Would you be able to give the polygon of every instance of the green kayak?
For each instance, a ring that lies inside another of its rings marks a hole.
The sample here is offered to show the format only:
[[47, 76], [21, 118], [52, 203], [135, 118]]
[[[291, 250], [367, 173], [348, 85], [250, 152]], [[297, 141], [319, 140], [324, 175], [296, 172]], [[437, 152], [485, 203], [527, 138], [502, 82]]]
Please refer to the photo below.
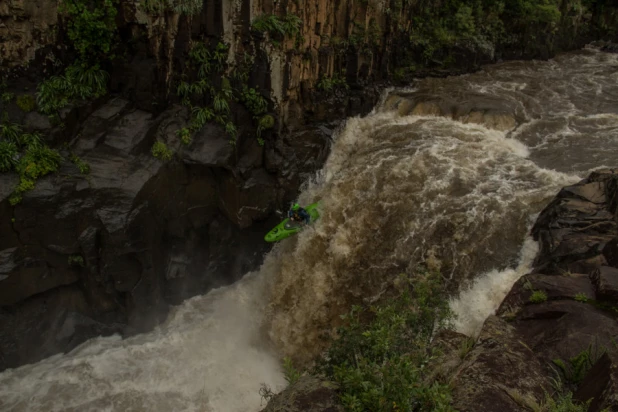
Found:
[[[265, 242], [277, 242], [293, 235], [303, 230], [307, 225], [303, 223], [292, 221], [288, 218], [287, 218], [265, 235]], [[319, 217], [319, 213], [317, 209], [318, 204], [317, 202], [304, 208], [311, 217], [310, 224], [317, 220]]]

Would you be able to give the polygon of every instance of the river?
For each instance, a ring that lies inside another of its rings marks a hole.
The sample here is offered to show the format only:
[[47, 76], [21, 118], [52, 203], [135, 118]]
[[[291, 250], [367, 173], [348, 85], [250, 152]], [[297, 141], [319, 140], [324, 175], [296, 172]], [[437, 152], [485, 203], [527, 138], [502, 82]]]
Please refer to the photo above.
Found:
[[322, 170], [304, 187], [298, 203], [321, 202], [321, 219], [297, 237], [279, 243], [266, 257], [262, 268], [234, 284], [191, 299], [173, 309], [167, 321], [153, 331], [123, 340], [116, 336], [92, 339], [67, 354], [56, 355], [38, 363], [0, 372], [0, 411], [259, 411], [263, 405], [258, 392], [262, 382], [279, 391], [285, 386], [279, 359], [287, 354], [302, 363], [323, 349], [337, 319], [355, 303], [376, 301], [399, 273], [413, 273], [419, 263], [440, 269], [453, 296], [450, 304], [458, 316], [456, 330], [474, 336], [487, 316], [492, 313], [515, 281], [528, 270], [538, 247], [527, 235], [536, 216], [561, 187], [576, 182], [595, 169], [615, 166], [618, 158], [618, 56], [588, 48], [547, 61], [507, 62], [486, 67], [477, 73], [443, 79], [422, 79], [404, 90], [388, 90], [369, 116], [348, 119], [335, 136], [331, 153]]

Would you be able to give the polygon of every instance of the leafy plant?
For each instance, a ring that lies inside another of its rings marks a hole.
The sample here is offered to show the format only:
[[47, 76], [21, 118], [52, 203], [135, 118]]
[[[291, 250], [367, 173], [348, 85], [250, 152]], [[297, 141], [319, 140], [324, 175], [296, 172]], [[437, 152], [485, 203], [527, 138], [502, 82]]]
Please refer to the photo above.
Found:
[[535, 303], [541, 303], [547, 301], [547, 295], [544, 291], [540, 290], [534, 290], [532, 294], [529, 299], [530, 302]]
[[337, 89], [344, 89], [348, 91], [349, 87], [343, 75], [334, 74], [332, 77], [324, 76], [318, 81], [317, 86], [318, 89], [327, 92], [331, 92]]
[[17, 143], [19, 142], [19, 138], [21, 134], [22, 129], [20, 125], [16, 123], [10, 123], [7, 122], [0, 124], [0, 135], [3, 139]]
[[473, 338], [468, 337], [462, 341], [459, 350], [459, 358], [463, 360], [472, 349], [474, 347], [475, 341]]
[[69, 158], [71, 162], [75, 164], [79, 170], [81, 174], [88, 174], [90, 171], [90, 166], [80, 158], [77, 156], [73, 154], [71, 154], [70, 158]]
[[283, 364], [284, 372], [284, 376], [287, 382], [291, 385], [295, 383], [302, 376], [301, 372], [296, 369], [293, 365], [291, 360], [289, 357], [285, 357], [287, 358], [284, 358], [284, 366]]
[[588, 296], [584, 293], [577, 293], [575, 296], [575, 300], [581, 302], [585, 303], [589, 300]]
[[203, 0], [141, 0], [139, 5], [145, 12], [153, 14], [161, 14], [167, 10], [172, 10], [178, 14], [193, 15], [198, 13], [202, 10]]
[[13, 169], [17, 163], [18, 149], [15, 143], [10, 141], [2, 140], [0, 143], [0, 172], [7, 172]]
[[37, 101], [41, 111], [46, 114], [52, 114], [65, 107], [73, 100], [79, 98], [84, 99], [100, 97], [106, 93], [107, 89], [108, 73], [100, 68], [98, 64], [92, 66], [80, 65], [69, 66], [63, 76], [55, 76], [38, 85]]
[[63, 0], [61, 11], [69, 16], [67, 20], [67, 34], [72, 43], [84, 62], [89, 60], [96, 62], [100, 60], [101, 56], [107, 56], [111, 52], [115, 34], [116, 1], [110, 0], [100, 0], [96, 2], [92, 2], [87, 0]]
[[151, 151], [154, 157], [159, 159], [163, 161], [167, 161], [171, 160], [173, 156], [173, 152], [167, 147], [165, 143], [160, 141], [156, 141], [153, 145], [151, 149]]
[[257, 17], [252, 23], [252, 29], [258, 32], [267, 32], [272, 36], [279, 36], [283, 37], [288, 36], [294, 36], [299, 34], [302, 21], [299, 17], [289, 14], [281, 17], [271, 14], [266, 14]]
[[36, 102], [33, 96], [26, 94], [17, 97], [16, 101], [17, 105], [22, 111], [26, 112], [30, 112], [36, 109]]
[[[349, 314], [343, 317], [346, 324], [338, 330], [338, 338], [334, 341], [317, 369], [340, 384], [342, 402], [347, 410], [358, 411], [392, 411], [396, 410], [415, 411], [451, 411], [450, 402], [451, 398], [449, 386], [436, 382], [427, 382], [425, 366], [432, 358], [430, 343], [434, 328], [446, 327], [451, 314], [447, 301], [444, 296], [438, 273], [421, 271], [412, 279], [406, 279], [404, 290], [399, 297], [391, 299], [383, 305], [369, 308], [354, 306]], [[368, 324], [362, 320], [368, 318], [372, 319]]]
[[192, 133], [190, 129], [186, 128], [182, 128], [177, 132], [182, 143], [187, 146], [191, 144], [192, 140]]
[[62, 160], [61, 155], [55, 150], [43, 145], [39, 146], [29, 146], [17, 164], [16, 169], [22, 178], [28, 178], [34, 180], [40, 177], [44, 176], [57, 170]]
[[72, 255], [68, 257], [68, 262], [69, 266], [75, 266], [84, 267], [84, 260], [82, 256], [80, 255]]
[[207, 107], [193, 107], [192, 111], [193, 115], [192, 127], [194, 130], [198, 130], [202, 128], [206, 123], [210, 121], [215, 117], [215, 113], [211, 109]]
[[62, 160], [62, 158], [58, 152], [42, 144], [35, 143], [28, 146], [21, 158], [14, 166], [20, 177], [19, 183], [12, 194], [9, 199], [10, 205], [15, 205], [21, 201], [23, 193], [33, 189], [37, 178], [44, 176], [57, 170]]
[[243, 84], [243, 88], [241, 96], [241, 100], [245, 105], [250, 112], [255, 116], [260, 115], [264, 113], [268, 110], [268, 104], [265, 98], [258, 92], [257, 88], [250, 88]]
[[578, 354], [567, 361], [560, 359], [554, 359], [553, 362], [559, 369], [560, 377], [564, 382], [574, 384], [579, 384], [584, 378], [588, 372], [592, 367], [601, 357], [605, 353], [606, 349], [597, 345], [590, 344], [587, 349], [583, 350]]
[[13, 100], [14, 96], [14, 94], [9, 92], [3, 92], [0, 97], [1, 100], [5, 103], [9, 103]]

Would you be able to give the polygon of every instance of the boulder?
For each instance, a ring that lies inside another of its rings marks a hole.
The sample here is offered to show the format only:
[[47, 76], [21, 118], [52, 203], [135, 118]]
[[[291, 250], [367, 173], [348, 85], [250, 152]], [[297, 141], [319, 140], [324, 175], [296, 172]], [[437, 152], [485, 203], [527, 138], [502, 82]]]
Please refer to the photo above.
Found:
[[332, 382], [326, 381], [310, 375], [304, 375], [296, 382], [270, 400], [262, 412], [343, 412], [344, 410], [339, 401], [339, 396], [337, 392], [337, 385]]
[[591, 273], [590, 277], [596, 288], [596, 295], [599, 300], [606, 300], [615, 303], [618, 307], [618, 269], [612, 267], [602, 266]]
[[525, 407], [518, 400], [525, 397], [538, 400], [543, 399], [544, 391], [551, 389], [551, 383], [547, 375], [545, 366], [537, 358], [534, 351], [524, 343], [515, 328], [496, 316], [489, 316], [485, 322], [476, 345], [470, 352], [463, 363], [453, 374], [451, 378], [451, 384], [453, 388], [453, 406], [460, 411], [492, 411], [501, 412], [525, 410]]
[[[0, 352], [16, 354], [9, 365], [17, 366], [72, 347], [89, 337], [116, 332], [128, 334], [148, 330], [164, 319], [169, 306], [192, 296], [237, 280], [245, 273], [256, 268], [269, 245], [263, 242], [263, 235], [274, 222], [266, 221], [278, 203], [277, 179], [253, 162], [245, 164], [246, 176], [236, 172], [232, 147], [217, 127], [206, 127], [194, 137], [193, 145], [185, 149], [175, 132], [187, 123], [186, 108], [173, 107], [157, 116], [135, 108], [123, 98], [112, 98], [92, 112], [80, 125], [70, 150], [90, 166], [90, 173], [82, 176], [77, 167], [66, 161], [58, 173], [39, 179], [34, 189], [24, 194], [23, 201], [13, 208], [7, 200], [17, 180], [15, 175], [0, 174], [0, 211], [6, 219], [0, 219], [0, 307], [4, 309], [0, 332], [6, 339], [0, 341]], [[150, 150], [156, 138], [178, 153], [169, 163], [154, 158]], [[43, 315], [28, 306], [53, 300], [55, 306]], [[83, 290], [79, 306], [63, 290]], [[44, 341], [33, 338], [33, 332], [48, 337], [54, 344], [42, 349]], [[240, 229], [255, 224], [255, 228], [245, 233]]]
[[580, 384], [573, 398], [582, 402], [592, 399], [588, 412], [610, 411], [614, 411], [618, 410], [618, 356], [614, 353], [605, 353], [592, 367], [584, 379]]

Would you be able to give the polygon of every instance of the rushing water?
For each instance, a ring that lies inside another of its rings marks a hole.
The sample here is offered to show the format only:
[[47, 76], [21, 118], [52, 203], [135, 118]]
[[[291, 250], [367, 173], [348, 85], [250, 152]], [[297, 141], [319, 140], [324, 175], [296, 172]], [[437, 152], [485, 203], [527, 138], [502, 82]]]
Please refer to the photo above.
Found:
[[420, 262], [441, 270], [455, 296], [451, 304], [459, 318], [456, 325], [459, 330], [473, 336], [514, 283], [529, 267], [537, 246], [527, 235], [534, 218], [560, 187], [577, 181], [595, 168], [614, 165], [618, 152], [618, 56], [589, 49], [561, 56], [549, 62], [511, 62], [489, 67], [478, 73], [445, 79], [427, 79], [417, 82], [411, 90], [390, 92], [369, 117], [349, 119], [337, 137], [326, 165], [299, 197], [302, 204], [321, 200], [322, 219], [300, 235], [276, 245], [259, 272], [248, 275], [234, 285], [188, 300], [174, 310], [165, 324], [149, 333], [122, 340], [117, 337], [96, 338], [67, 353], [0, 374], [0, 410], [14, 411], [251, 411], [260, 409], [259, 386], [263, 382], [278, 390], [285, 386], [278, 360], [288, 353], [301, 361], [320, 351], [339, 314], [348, 310], [352, 303], [377, 299], [398, 273], [412, 272]]

